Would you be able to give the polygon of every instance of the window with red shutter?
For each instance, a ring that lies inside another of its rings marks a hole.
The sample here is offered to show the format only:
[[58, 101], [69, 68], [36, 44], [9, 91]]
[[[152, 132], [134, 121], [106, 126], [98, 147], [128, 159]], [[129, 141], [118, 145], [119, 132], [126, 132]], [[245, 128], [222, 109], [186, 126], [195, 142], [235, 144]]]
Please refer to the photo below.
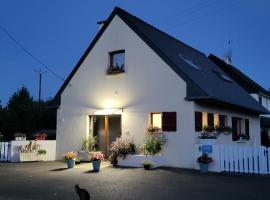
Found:
[[225, 127], [225, 115], [219, 115], [219, 126], [221, 127]]
[[195, 131], [200, 132], [198, 131], [202, 131], [202, 112], [195, 112]]
[[209, 128], [210, 127], [214, 127], [214, 114], [212, 113], [208, 113], [207, 116], [207, 120]]
[[176, 131], [177, 129], [177, 116], [176, 112], [162, 112], [162, 131]]
[[238, 131], [237, 128], [238, 130], [237, 126], [237, 122], [238, 118], [232, 117], [232, 140], [234, 141], [238, 140]]
[[249, 139], [250, 132], [248, 131], [250, 131], [249, 128], [249, 119], [245, 119], [245, 133], [247, 137], [246, 138], [248, 141]]

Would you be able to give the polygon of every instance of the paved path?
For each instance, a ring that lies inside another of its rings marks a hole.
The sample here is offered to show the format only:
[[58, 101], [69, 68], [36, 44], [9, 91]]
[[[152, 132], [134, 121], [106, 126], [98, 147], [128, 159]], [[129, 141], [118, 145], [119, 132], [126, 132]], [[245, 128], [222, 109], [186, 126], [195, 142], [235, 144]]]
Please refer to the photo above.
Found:
[[195, 171], [175, 169], [158, 169], [150, 171], [146, 171], [142, 169], [129, 169], [113, 168], [109, 167], [102, 169], [100, 173], [90, 173], [90, 164], [84, 164], [72, 169], [66, 169], [65, 163], [59, 162], [40, 162], [38, 163], [24, 163], [20, 164], [8, 163], [0, 163], [0, 199], [3, 200], [40, 200], [74, 200], [78, 199], [73, 188], [76, 183], [89, 191], [93, 200], [122, 199], [152, 199], [156, 200], [160, 199], [207, 200], [232, 200], [269, 199], [270, 183], [270, 177], [266, 176], [237, 175], [223, 174], [201, 174]]

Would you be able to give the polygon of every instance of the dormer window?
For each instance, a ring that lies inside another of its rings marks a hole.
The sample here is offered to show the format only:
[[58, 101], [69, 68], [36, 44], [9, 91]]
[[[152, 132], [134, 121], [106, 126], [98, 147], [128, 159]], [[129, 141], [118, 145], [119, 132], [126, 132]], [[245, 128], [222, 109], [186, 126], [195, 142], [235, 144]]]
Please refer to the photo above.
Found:
[[107, 74], [113, 75], [115, 74], [124, 73], [125, 71], [125, 50], [118, 50], [109, 53], [109, 66], [107, 70]]
[[179, 54], [179, 57], [183, 59], [188, 65], [197, 70], [200, 70], [201, 72], [202, 69], [192, 61], [192, 60], [181, 54]]

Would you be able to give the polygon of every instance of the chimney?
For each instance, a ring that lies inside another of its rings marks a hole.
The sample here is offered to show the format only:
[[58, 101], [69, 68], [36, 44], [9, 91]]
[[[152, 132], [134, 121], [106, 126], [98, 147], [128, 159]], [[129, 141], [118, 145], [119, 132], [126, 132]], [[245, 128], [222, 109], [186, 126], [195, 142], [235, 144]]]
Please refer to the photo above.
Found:
[[231, 64], [232, 62], [232, 55], [231, 44], [231, 40], [229, 40], [228, 43], [228, 47], [227, 51], [224, 56], [224, 60], [227, 64]]
[[103, 21], [98, 21], [97, 24], [98, 24], [100, 29], [102, 28], [106, 21], [107, 20], [101, 20]]
[[231, 51], [228, 51], [224, 56], [224, 60], [227, 64], [231, 64], [232, 62], [232, 55]]

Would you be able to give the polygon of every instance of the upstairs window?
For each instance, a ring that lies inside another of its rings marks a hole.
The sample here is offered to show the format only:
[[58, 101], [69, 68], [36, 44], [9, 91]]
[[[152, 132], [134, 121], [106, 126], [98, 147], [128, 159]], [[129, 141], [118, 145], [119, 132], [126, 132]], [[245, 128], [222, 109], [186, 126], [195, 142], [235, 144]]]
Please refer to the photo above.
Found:
[[176, 112], [162, 112], [158, 113], [150, 113], [150, 125], [159, 129], [162, 131], [172, 131], [172, 132], [177, 130], [177, 119]]
[[262, 98], [263, 97], [259, 96], [259, 102], [262, 106]]
[[115, 74], [124, 73], [125, 71], [125, 50], [117, 50], [119, 51], [114, 51], [109, 53], [109, 65], [107, 70], [107, 74], [111, 74], [111, 75]]

